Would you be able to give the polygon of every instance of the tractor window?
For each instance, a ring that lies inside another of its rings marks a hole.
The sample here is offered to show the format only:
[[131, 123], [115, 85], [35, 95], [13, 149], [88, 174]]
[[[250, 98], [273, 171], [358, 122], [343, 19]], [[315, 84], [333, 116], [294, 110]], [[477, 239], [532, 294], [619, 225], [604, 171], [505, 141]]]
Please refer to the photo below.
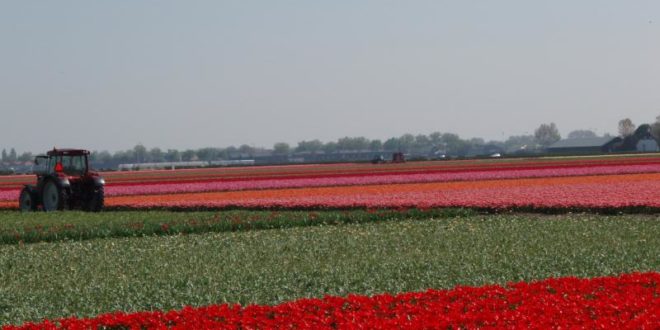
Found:
[[57, 157], [53, 156], [54, 157], [50, 157], [48, 163], [48, 172], [51, 173], [55, 173], [55, 169], [57, 162], [61, 161], [61, 157]]
[[86, 168], [86, 164], [84, 156], [79, 155], [75, 156], [65, 156], [61, 157], [64, 173], [68, 175], [75, 175], [77, 176], [85, 174], [87, 170]]

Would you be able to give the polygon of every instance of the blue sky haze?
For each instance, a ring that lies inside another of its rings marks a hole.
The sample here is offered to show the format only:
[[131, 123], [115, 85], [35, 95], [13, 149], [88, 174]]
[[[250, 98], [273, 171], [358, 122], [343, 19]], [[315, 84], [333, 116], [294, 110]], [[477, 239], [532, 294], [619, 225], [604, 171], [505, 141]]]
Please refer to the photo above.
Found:
[[455, 132], [462, 136], [501, 140], [510, 135], [530, 133], [542, 123], [555, 122], [564, 136], [573, 129], [592, 129], [599, 133], [616, 133], [617, 121], [629, 116], [636, 124], [653, 121], [660, 113], [660, 1], [650, 1], [336, 1], [61, 1], [0, 1], [0, 147], [39, 152], [56, 145], [115, 151], [142, 143], [148, 147], [175, 148], [223, 147], [245, 143], [256, 146], [271, 146], [276, 141], [293, 142], [318, 138], [326, 142], [344, 136], [384, 138], [405, 133]]

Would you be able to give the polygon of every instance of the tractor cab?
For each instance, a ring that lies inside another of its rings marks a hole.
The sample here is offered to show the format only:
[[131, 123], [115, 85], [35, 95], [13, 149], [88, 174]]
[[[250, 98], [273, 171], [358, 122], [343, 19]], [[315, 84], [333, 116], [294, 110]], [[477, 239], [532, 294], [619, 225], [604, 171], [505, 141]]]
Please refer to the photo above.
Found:
[[90, 170], [88, 161], [89, 151], [80, 149], [54, 149], [35, 158], [35, 173], [37, 177], [37, 184], [25, 186], [19, 198], [20, 209], [24, 211], [32, 211], [40, 208], [46, 211], [80, 208], [90, 211], [99, 211], [103, 208], [104, 200], [104, 179], [97, 173]]
[[55, 149], [48, 152], [46, 156], [37, 156], [35, 159], [35, 164], [39, 170], [37, 172], [38, 174], [47, 175], [58, 175], [70, 177], [83, 177], [87, 175], [89, 171], [89, 166], [88, 159], [89, 151], [85, 150], [69, 149]]

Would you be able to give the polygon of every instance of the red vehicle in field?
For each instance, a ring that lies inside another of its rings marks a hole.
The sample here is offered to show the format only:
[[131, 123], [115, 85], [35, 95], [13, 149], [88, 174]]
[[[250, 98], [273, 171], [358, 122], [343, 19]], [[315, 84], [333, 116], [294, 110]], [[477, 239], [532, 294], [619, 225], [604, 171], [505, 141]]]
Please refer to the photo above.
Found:
[[74, 209], [81, 209], [87, 211], [97, 212], [102, 210], [104, 205], [104, 189], [105, 181], [98, 173], [90, 170], [88, 161], [89, 151], [80, 149], [53, 149], [44, 156], [36, 156], [35, 161], [37, 180], [36, 185], [25, 185], [20, 194], [19, 203], [21, 211], [35, 211], [40, 209], [47, 211]]

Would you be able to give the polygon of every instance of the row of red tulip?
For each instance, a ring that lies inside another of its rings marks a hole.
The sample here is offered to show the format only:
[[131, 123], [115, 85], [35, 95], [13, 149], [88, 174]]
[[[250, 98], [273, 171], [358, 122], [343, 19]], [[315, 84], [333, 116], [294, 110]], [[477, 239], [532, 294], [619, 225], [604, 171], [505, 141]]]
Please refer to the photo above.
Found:
[[660, 172], [651, 174], [637, 174], [550, 178], [538, 178], [427, 183], [328, 187], [195, 193], [160, 195], [120, 196], [107, 198], [106, 203], [108, 207], [141, 208], [165, 207], [172, 208], [226, 208], [230, 207], [251, 208], [367, 208], [412, 207], [422, 208], [445, 207], [510, 208], [601, 208], [647, 207], [660, 208]]
[[[281, 189], [187, 193], [156, 195], [112, 196], [106, 198], [106, 206], [113, 208], [129, 208], [138, 209], [167, 207], [168, 208], [289, 208], [381, 208], [398, 207], [415, 208], [450, 207], [469, 207], [502, 209], [509, 208], [582, 208], [596, 209], [613, 208], [660, 208], [660, 173], [635, 174], [539, 178], [396, 184], [320, 187], [312, 187], [297, 189]], [[18, 206], [15, 201], [0, 201], [0, 209], [14, 209]]]
[[[638, 173], [660, 173], [660, 164], [651, 164], [647, 165], [633, 165], [570, 167], [531, 169], [522, 169], [490, 171], [443, 172], [419, 174], [389, 174], [350, 176], [322, 176], [307, 178], [295, 178], [229, 181], [204, 181], [157, 184], [151, 183], [115, 185], [109, 183], [106, 189], [106, 196], [121, 196], [201, 192], [218, 191], [229, 191], [263, 189], [276, 189], [291, 188], [360, 185], [437, 182], [487, 180], [498, 179], [531, 178], [550, 177], [623, 174]], [[0, 200], [16, 200], [20, 191], [18, 189], [0, 191]]]
[[390, 329], [505, 328], [531, 328], [536, 329], [563, 328], [657, 329], [660, 322], [660, 273], [652, 272], [586, 279], [569, 277], [511, 284], [505, 286], [459, 287], [449, 290], [429, 290], [425, 292], [405, 293], [396, 295], [384, 294], [370, 297], [354, 295], [346, 297], [327, 297], [320, 299], [303, 299], [274, 306], [252, 305], [244, 307], [237, 305], [217, 305], [197, 308], [189, 307], [177, 311], [163, 312], [159, 311], [130, 313], [117, 312], [90, 318], [69, 318], [38, 323], [29, 323], [22, 326], [6, 326], [4, 330], [89, 329], [109, 328], [136, 329], [264, 329], [286, 328], [309, 329]]
[[108, 186], [107, 191], [108, 196], [158, 194], [181, 193], [215, 191], [229, 191], [263, 189], [301, 188], [308, 187], [363, 185], [406, 183], [465, 181], [520, 178], [572, 176], [642, 173], [660, 173], [660, 163], [651, 165], [611, 166], [601, 166], [566, 168], [534, 169], [487, 171], [480, 171], [416, 174], [390, 174], [332, 177], [294, 178], [232, 181], [190, 182], [159, 184], [136, 184], [130, 185]]

